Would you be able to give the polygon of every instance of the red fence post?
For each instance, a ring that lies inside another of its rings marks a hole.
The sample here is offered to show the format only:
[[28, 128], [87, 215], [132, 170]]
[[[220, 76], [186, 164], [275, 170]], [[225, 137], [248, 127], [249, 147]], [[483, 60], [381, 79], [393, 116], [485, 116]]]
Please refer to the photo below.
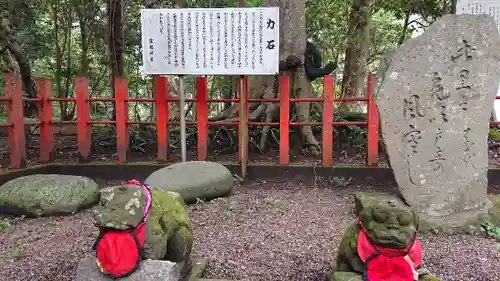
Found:
[[128, 105], [127, 101], [128, 97], [128, 80], [124, 77], [115, 77], [115, 93], [116, 115], [117, 146], [117, 150], [118, 162], [122, 163], [126, 162], [128, 145], [127, 129], [128, 113]]
[[23, 111], [24, 109], [22, 97], [22, 86], [21, 77], [13, 72], [5, 73], [5, 89], [6, 97], [10, 99], [7, 104], [7, 110], [9, 126], [8, 129], [8, 140], [10, 152], [10, 168], [15, 169], [22, 168], [26, 165], [26, 161], [24, 123], [24, 118]]
[[197, 152], [198, 160], [202, 161], [206, 160], [207, 156], [207, 149], [208, 127], [208, 102], [207, 104], [208, 95], [207, 82], [206, 77], [197, 77], [196, 80], [197, 111]]
[[322, 120], [323, 118], [322, 133], [323, 133], [322, 140], [322, 157], [323, 155], [322, 164], [326, 167], [333, 166], [333, 131], [334, 91], [334, 76], [330, 75], [326, 75], [323, 80], [323, 113]]
[[279, 81], [280, 99], [280, 162], [279, 160], [280, 165], [288, 165], [290, 161], [289, 152], [289, 118], [290, 102], [289, 98], [290, 94], [290, 76], [286, 74], [282, 74]]
[[158, 149], [158, 162], [163, 163], [168, 162], [168, 133], [169, 135], [168, 126], [169, 117], [168, 104], [168, 78], [165, 76], [154, 76], [155, 89], [156, 115], [157, 127]]
[[374, 86], [376, 82], [376, 75], [372, 74], [368, 76], [367, 86], [368, 100], [368, 107], [367, 112], [368, 118], [367, 149], [367, 166], [376, 165], [378, 161], [379, 130], [379, 113], [377, 107], [375, 103], [373, 94]]
[[78, 119], [77, 120], [77, 142], [79, 158], [79, 162], [85, 162], [89, 161], [90, 154], [91, 150], [91, 130], [89, 122], [90, 120], [90, 107], [88, 99], [88, 81], [86, 77], [76, 77], [75, 80], [76, 100], [77, 112]]
[[54, 139], [52, 121], [52, 103], [50, 99], [52, 90], [52, 85], [50, 80], [46, 78], [41, 78], [37, 80], [38, 96], [39, 100], [40, 99], [38, 115], [38, 118], [41, 123], [40, 128], [40, 162], [45, 163], [52, 161], [52, 155], [54, 144]]

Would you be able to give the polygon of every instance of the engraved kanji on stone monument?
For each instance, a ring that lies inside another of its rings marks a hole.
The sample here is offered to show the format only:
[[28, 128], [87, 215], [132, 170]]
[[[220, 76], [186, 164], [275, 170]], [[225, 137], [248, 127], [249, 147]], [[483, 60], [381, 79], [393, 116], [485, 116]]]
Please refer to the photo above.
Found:
[[487, 140], [489, 119], [500, 81], [500, 37], [493, 19], [486, 15], [446, 15], [437, 21], [421, 35], [404, 43], [394, 54], [376, 97], [376, 102], [380, 111], [383, 137], [395, 177], [402, 194], [408, 203], [414, 208], [425, 223], [446, 228], [458, 228], [486, 213], [491, 204], [486, 198], [488, 162]]

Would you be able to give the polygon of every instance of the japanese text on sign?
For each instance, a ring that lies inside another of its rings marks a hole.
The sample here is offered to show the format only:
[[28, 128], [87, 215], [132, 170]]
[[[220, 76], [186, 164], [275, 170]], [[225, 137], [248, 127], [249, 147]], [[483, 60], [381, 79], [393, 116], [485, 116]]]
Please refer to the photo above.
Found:
[[144, 70], [146, 74], [211, 75], [274, 75], [279, 73], [279, 7], [267, 7], [265, 8], [224, 8], [202, 9], [141, 9], [142, 41]]

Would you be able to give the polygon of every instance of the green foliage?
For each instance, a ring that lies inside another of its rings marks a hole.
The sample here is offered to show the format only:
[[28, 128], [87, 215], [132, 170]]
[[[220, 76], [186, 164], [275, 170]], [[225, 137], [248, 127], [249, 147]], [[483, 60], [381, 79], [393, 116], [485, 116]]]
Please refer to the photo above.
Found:
[[497, 226], [488, 221], [483, 221], [481, 224], [482, 228], [483, 228], [488, 236], [496, 239], [500, 241], [500, 226]]
[[21, 246], [17, 246], [13, 248], [11, 253], [12, 257], [16, 260], [20, 259], [22, 255], [22, 248]]
[[0, 233], [7, 231], [11, 226], [11, 225], [8, 219], [0, 219]]
[[368, 60], [368, 68], [370, 72], [375, 72], [378, 67], [378, 63], [381, 56], [388, 52], [393, 51], [397, 46], [398, 41], [402, 35], [403, 25], [401, 21], [398, 21], [393, 11], [387, 11], [382, 9], [373, 15], [373, 23], [371, 33], [371, 41]]
[[496, 128], [490, 128], [489, 131], [489, 136], [493, 138], [495, 140], [500, 141], [500, 130]]

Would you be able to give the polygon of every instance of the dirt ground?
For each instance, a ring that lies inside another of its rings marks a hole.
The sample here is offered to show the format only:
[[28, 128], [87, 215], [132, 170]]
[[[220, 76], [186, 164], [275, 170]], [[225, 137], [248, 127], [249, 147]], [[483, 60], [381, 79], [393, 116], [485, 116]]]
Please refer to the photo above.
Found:
[[[194, 205], [189, 207], [194, 226], [195, 238], [194, 252], [209, 259], [206, 278], [220, 278], [256, 281], [326, 281], [329, 267], [335, 263], [337, 248], [345, 226], [354, 218], [352, 194], [357, 191], [378, 191], [395, 192], [395, 185], [381, 182], [353, 183], [347, 187], [319, 186], [306, 186], [299, 181], [277, 180], [268, 182], [256, 181], [236, 187], [232, 196]], [[87, 210], [70, 217], [50, 217], [38, 219], [20, 219], [15, 222], [11, 231], [0, 235], [0, 281], [71, 281], [78, 261], [88, 252], [97, 234]], [[445, 281], [500, 281], [500, 245], [492, 239], [462, 235], [433, 234], [423, 236], [424, 259], [429, 269]], [[490, 188], [489, 193], [500, 194], [500, 186]]]

